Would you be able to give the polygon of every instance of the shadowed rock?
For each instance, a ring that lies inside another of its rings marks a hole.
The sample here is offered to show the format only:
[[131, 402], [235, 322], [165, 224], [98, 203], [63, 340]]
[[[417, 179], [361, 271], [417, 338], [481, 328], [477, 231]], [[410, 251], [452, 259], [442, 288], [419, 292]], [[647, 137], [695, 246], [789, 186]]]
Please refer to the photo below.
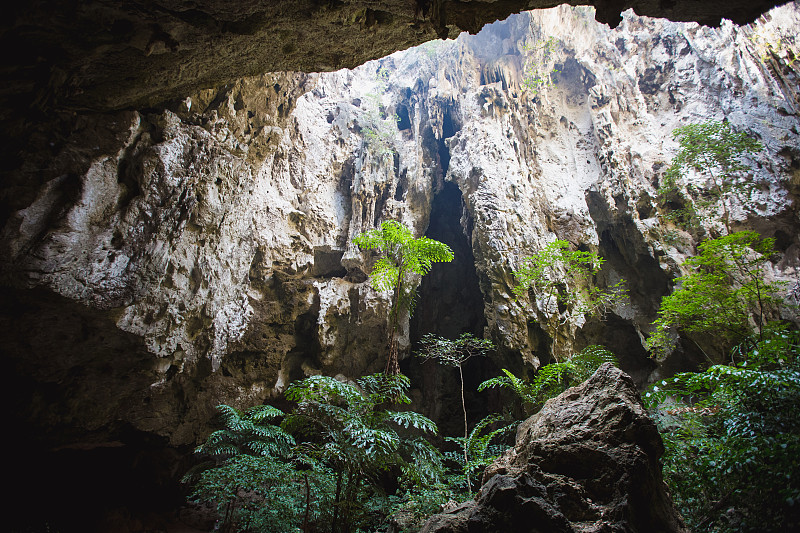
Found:
[[425, 533], [496, 532], [506, 531], [547, 533], [556, 532], [682, 532], [686, 529], [667, 492], [658, 461], [663, 452], [662, 442], [653, 421], [647, 416], [632, 378], [610, 364], [603, 364], [590, 379], [547, 402], [540, 412], [523, 422], [518, 429], [516, 444], [485, 470], [482, 486], [475, 499], [445, 513], [432, 516], [421, 530]]

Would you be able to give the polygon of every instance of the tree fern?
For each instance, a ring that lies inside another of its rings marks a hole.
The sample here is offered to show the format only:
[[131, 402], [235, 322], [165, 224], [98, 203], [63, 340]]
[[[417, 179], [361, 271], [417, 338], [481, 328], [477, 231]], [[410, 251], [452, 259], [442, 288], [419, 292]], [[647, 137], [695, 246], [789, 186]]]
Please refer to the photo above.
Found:
[[[337, 473], [337, 487], [334, 520], [344, 531], [354, 527], [353, 520], [363, 511], [357, 503], [363, 500], [365, 491], [376, 490], [380, 473], [394, 466], [409, 474], [411, 468], [432, 472], [438, 469], [433, 447], [424, 447], [412, 433], [437, 433], [436, 424], [422, 415], [414, 412], [389, 410], [388, 406], [411, 402], [408, 397], [409, 379], [402, 375], [376, 374], [362, 377], [355, 383], [345, 383], [326, 376], [314, 376], [293, 384], [286, 390], [286, 397], [298, 403], [297, 408], [284, 420], [284, 427], [303, 435], [312, 442], [321, 443], [312, 452], [317, 459]], [[418, 479], [427, 478], [420, 473]]]
[[404, 311], [411, 313], [414, 303], [414, 285], [417, 277], [426, 275], [436, 262], [451, 262], [455, 256], [447, 244], [425, 237], [415, 238], [409, 229], [397, 221], [389, 220], [381, 223], [380, 227], [360, 234], [353, 238], [353, 243], [362, 249], [378, 252], [381, 256], [374, 262], [369, 281], [374, 289], [381, 291], [393, 290], [389, 320], [388, 343], [389, 351], [386, 369], [386, 374], [399, 374], [397, 336], [400, 313]]
[[295, 443], [293, 438], [278, 426], [270, 423], [284, 416], [283, 412], [273, 407], [265, 405], [254, 406], [242, 412], [228, 405], [219, 405], [217, 408], [224, 428], [214, 432], [207, 438], [206, 442], [196, 448], [196, 452], [213, 456], [228, 456], [240, 454], [282, 456], [286, 456]]

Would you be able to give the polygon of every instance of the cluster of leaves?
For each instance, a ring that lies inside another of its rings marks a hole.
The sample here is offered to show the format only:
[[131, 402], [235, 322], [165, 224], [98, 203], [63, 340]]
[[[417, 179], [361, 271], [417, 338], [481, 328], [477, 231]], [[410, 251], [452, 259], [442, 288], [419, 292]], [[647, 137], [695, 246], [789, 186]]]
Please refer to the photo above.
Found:
[[393, 138], [397, 131], [397, 123], [400, 119], [396, 114], [392, 116], [387, 115], [382, 103], [382, 97], [386, 92], [390, 74], [386, 67], [379, 67], [376, 73], [375, 86], [373, 91], [365, 95], [366, 107], [361, 119], [362, 132], [366, 145], [376, 153], [382, 156], [391, 152]]
[[[697, 229], [700, 222], [716, 214], [716, 205], [720, 205], [722, 209], [722, 221], [728, 233], [731, 232], [729, 207], [727, 201], [728, 196], [746, 197], [752, 191], [752, 181], [743, 178], [750, 169], [742, 160], [746, 155], [760, 152], [764, 147], [744, 132], [736, 132], [727, 121], [711, 121], [703, 123], [692, 124], [674, 129], [673, 134], [679, 144], [679, 151], [665, 173], [657, 195], [662, 204], [670, 208], [667, 217], [691, 229]], [[707, 179], [701, 188], [689, 179], [690, 172], [698, 173]]]
[[674, 500], [690, 527], [697, 531], [792, 531], [800, 528], [800, 422], [795, 413], [800, 400], [800, 347], [797, 333], [778, 327], [768, 329], [738, 349], [739, 362], [729, 365], [715, 365], [703, 372], [682, 373], [654, 385], [645, 395], [645, 400], [655, 417], [665, 443], [663, 462], [665, 478], [672, 490]]
[[[402, 484], [409, 490], [438, 483], [443, 473], [442, 455], [421, 435], [436, 433], [437, 428], [431, 420], [415, 412], [393, 410], [388, 407], [410, 403], [408, 378], [402, 375], [377, 374], [360, 378], [356, 383], [345, 383], [326, 376], [314, 376], [293, 384], [287, 389], [286, 398], [298, 403], [293, 413], [287, 414], [268, 406], [258, 406], [242, 412], [225, 405], [219, 408], [224, 428], [213, 433], [196, 452], [218, 459], [212, 466], [208, 464], [187, 474], [186, 479], [194, 483], [193, 501], [214, 504], [220, 517], [219, 529], [226, 531], [256, 531], [273, 532], [327, 530], [331, 533], [370, 530], [391, 510], [391, 505], [378, 514], [372, 504], [386, 499], [382, 492], [382, 476], [399, 476]], [[279, 418], [283, 419], [280, 426], [271, 424]]]
[[550, 243], [534, 255], [523, 258], [521, 265], [514, 273], [518, 283], [512, 290], [518, 299], [527, 295], [531, 291], [536, 300], [542, 302], [544, 310], [556, 319], [555, 330], [568, 322], [588, 316], [597, 316], [604, 317], [606, 312], [625, 299], [625, 281], [621, 280], [611, 287], [601, 288], [593, 284], [593, 276], [599, 272], [605, 259], [594, 252], [571, 249], [567, 241], [558, 239]]
[[214, 505], [220, 518], [217, 527], [218, 531], [255, 531], [269, 533], [299, 532], [302, 525], [330, 523], [330, 516], [333, 472], [318, 463], [313, 463], [304, 468], [300, 468], [291, 462], [271, 456], [257, 456], [241, 454], [229, 458], [215, 468], [206, 469], [196, 480], [190, 499], [199, 503], [208, 502]]
[[528, 43], [523, 46], [523, 51], [526, 57], [522, 83], [523, 86], [534, 94], [538, 93], [540, 89], [554, 85], [552, 75], [561, 71], [553, 67], [549, 69], [546, 67], [551, 59], [558, 44], [558, 40], [554, 36], [550, 36], [549, 38], [543, 41], [537, 41], [533, 43]]
[[678, 285], [675, 291], [662, 299], [653, 334], [648, 338], [648, 348], [656, 354], [663, 354], [672, 350], [676, 341], [675, 329], [691, 333], [703, 333], [712, 335], [724, 344], [741, 340], [750, 334], [750, 317], [753, 315], [758, 332], [762, 329], [767, 312], [782, 302], [778, 296], [783, 284], [765, 281], [764, 267], [773, 252], [774, 239], [762, 239], [757, 233], [750, 231], [741, 231], [703, 242], [698, 246], [699, 254], [684, 263], [690, 273], [676, 279]]
[[513, 438], [520, 420], [513, 418], [507, 411], [506, 413], [489, 415], [479, 421], [466, 437], [445, 437], [445, 441], [455, 444], [458, 449], [442, 452], [452, 470], [457, 473], [450, 480], [451, 486], [465, 495], [472, 496], [472, 486], [479, 486], [484, 469], [490, 464], [513, 443]]
[[613, 353], [600, 345], [590, 345], [564, 361], [551, 363], [540, 368], [531, 383], [517, 377], [508, 370], [502, 369], [505, 375], [493, 378], [483, 382], [479, 387], [479, 391], [492, 388], [503, 388], [512, 391], [516, 398], [522, 402], [524, 413], [529, 414], [538, 411], [547, 400], [556, 396], [568, 388], [586, 380], [604, 363], [608, 362], [617, 365], [617, 360]]
[[452, 250], [444, 243], [425, 237], [415, 238], [410, 230], [399, 222], [392, 220], [381, 222], [380, 227], [365, 232], [354, 237], [353, 243], [362, 249], [376, 251], [381, 255], [374, 263], [370, 276], [370, 282], [373, 288], [380, 291], [393, 291], [391, 302], [389, 336], [389, 355], [387, 363], [387, 373], [399, 374], [397, 344], [397, 334], [401, 312], [413, 312], [416, 293], [416, 280], [429, 272], [434, 262], [451, 262], [454, 257]]
[[320, 522], [329, 506], [324, 503], [325, 487], [332, 475], [319, 463], [299, 460], [294, 451], [297, 442], [276, 423], [285, 415], [282, 411], [267, 405], [255, 406], [243, 411], [222, 404], [218, 408], [222, 428], [214, 432], [195, 450], [197, 454], [211, 458], [192, 468], [183, 479], [194, 484], [190, 500], [200, 503], [210, 503], [215, 507], [219, 518], [217, 529], [221, 531], [250, 531], [273, 532], [299, 531], [300, 520]]

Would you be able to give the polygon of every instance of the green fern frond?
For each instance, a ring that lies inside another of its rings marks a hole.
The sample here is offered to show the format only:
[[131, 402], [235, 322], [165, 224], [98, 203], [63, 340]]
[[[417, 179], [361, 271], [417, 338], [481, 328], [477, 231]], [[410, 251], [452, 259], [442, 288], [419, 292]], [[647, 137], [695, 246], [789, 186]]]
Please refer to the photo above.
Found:
[[423, 415], [412, 411], [405, 411], [401, 412], [389, 412], [389, 419], [404, 428], [414, 428], [429, 433], [436, 434], [438, 431], [436, 424], [431, 420]]

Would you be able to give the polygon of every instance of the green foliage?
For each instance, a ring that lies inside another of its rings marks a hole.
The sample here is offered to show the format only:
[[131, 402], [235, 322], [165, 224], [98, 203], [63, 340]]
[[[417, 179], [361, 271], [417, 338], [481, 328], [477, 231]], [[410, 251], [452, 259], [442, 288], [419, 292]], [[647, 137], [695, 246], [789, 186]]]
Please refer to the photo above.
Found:
[[443, 469], [439, 452], [425, 440], [412, 434], [412, 429], [419, 433], [437, 433], [436, 425], [426, 417], [410, 411], [396, 411], [388, 408], [388, 404], [408, 404], [410, 400], [407, 394], [409, 383], [407, 376], [399, 375], [376, 374], [360, 378], [355, 385], [324, 376], [314, 376], [293, 384], [286, 391], [287, 399], [298, 402], [297, 408], [284, 420], [284, 428], [303, 435], [314, 457], [335, 472], [336, 488], [333, 500], [332, 531], [349, 531], [370, 520], [363, 505], [371, 496], [380, 492], [379, 482], [380, 474], [398, 468], [408, 483], [415, 485], [434, 483], [439, 479]]
[[[271, 532], [325, 530], [334, 533], [374, 529], [392, 509], [381, 488], [382, 476], [398, 476], [406, 490], [439, 483], [444, 470], [442, 455], [421, 435], [437, 433], [436, 424], [416, 412], [396, 410], [390, 407], [410, 403], [408, 395], [409, 379], [402, 375], [376, 374], [360, 378], [356, 383], [344, 383], [330, 377], [314, 376], [292, 384], [287, 390], [285, 397], [298, 405], [289, 415], [269, 406], [255, 406], [243, 412], [224, 405], [219, 407], [223, 429], [214, 432], [196, 452], [218, 458], [217, 463], [191, 470], [184, 479], [195, 484], [191, 500], [213, 504], [220, 516], [219, 529], [226, 531], [248, 531]], [[281, 426], [273, 425], [280, 418], [284, 418]]]
[[[463, 444], [464, 464], [468, 465], [470, 461], [469, 447], [468, 419], [464, 394], [464, 381], [462, 365], [472, 357], [485, 356], [487, 352], [494, 349], [493, 343], [485, 339], [480, 339], [469, 333], [464, 333], [455, 340], [450, 340], [434, 334], [428, 333], [420, 341], [421, 348], [417, 355], [425, 359], [436, 359], [440, 364], [458, 368], [461, 388], [461, 400], [464, 422], [464, 439]], [[470, 471], [467, 467], [464, 474], [468, 491], [471, 495]]]
[[553, 67], [547, 67], [550, 61], [558, 44], [558, 40], [554, 36], [550, 36], [547, 40], [538, 40], [523, 46], [523, 51], [525, 54], [525, 61], [522, 84], [524, 88], [528, 89], [533, 94], [538, 93], [541, 88], [554, 85], [552, 75], [561, 71]]
[[[324, 483], [330, 479], [330, 474], [313, 462], [297, 461], [294, 438], [272, 423], [285, 416], [283, 412], [271, 406], [260, 405], [241, 411], [227, 405], [219, 405], [218, 410], [223, 428], [214, 432], [194, 452], [216, 458], [216, 463], [201, 463], [186, 474], [183, 481], [192, 482], [194, 486], [190, 499], [199, 503], [209, 503], [216, 508], [220, 517], [219, 528], [224, 531], [248, 531], [271, 532], [298, 531], [301, 521], [312, 519], [320, 522], [327, 506], [321, 503]], [[299, 472], [296, 465], [301, 463], [305, 471]]]
[[[562, 362], [549, 364], [540, 368], [532, 382], [527, 382], [506, 369], [502, 370], [504, 375], [487, 380], [479, 385], [478, 392], [494, 388], [502, 388], [512, 391], [520, 404], [520, 411], [527, 416], [539, 410], [546, 400], [556, 396], [569, 387], [585, 381], [605, 362], [617, 364], [615, 356], [602, 346], [591, 345]], [[447, 459], [459, 465], [467, 480], [478, 484], [483, 470], [503, 452], [513, 441], [517, 428], [522, 420], [507, 412], [484, 417], [473, 429], [466, 438], [462, 437], [445, 439], [459, 444], [465, 452], [462, 456], [454, 452], [444, 454]]]
[[416, 356], [426, 359], [435, 359], [441, 364], [453, 367], [460, 367], [469, 359], [476, 356], [484, 356], [490, 351], [494, 350], [494, 344], [489, 339], [480, 339], [469, 333], [463, 333], [457, 339], [452, 340], [430, 333], [422, 337], [420, 341], [420, 349]]
[[682, 373], [653, 385], [645, 395], [645, 401], [655, 418], [664, 441], [666, 452], [662, 459], [664, 475], [677, 506], [694, 531], [732, 532], [745, 531], [793, 531], [800, 528], [800, 421], [795, 414], [800, 401], [800, 351], [797, 333], [781, 328], [767, 328], [761, 337], [754, 337], [737, 349], [738, 363], [730, 365], [716, 365], [703, 372]]
[[299, 532], [305, 520], [319, 524], [329, 521], [331, 485], [333, 480], [332, 473], [318, 465], [301, 471], [292, 463], [270, 456], [255, 456], [242, 454], [229, 458], [217, 468], [208, 469], [201, 474], [189, 499], [199, 503], [212, 503], [221, 518], [218, 527], [224, 531], [247, 531], [273, 533]]
[[520, 421], [512, 418], [508, 415], [493, 414], [486, 417], [479, 421], [466, 437], [445, 437], [445, 441], [456, 444], [460, 450], [444, 451], [444, 458], [453, 465], [461, 475], [450, 480], [451, 486], [472, 496], [472, 486], [479, 486], [483, 472], [495, 459], [513, 443], [513, 437]]
[[781, 302], [777, 295], [782, 285], [776, 282], [766, 282], [764, 278], [764, 267], [773, 251], [774, 239], [762, 239], [756, 232], [744, 231], [727, 235], [700, 244], [698, 255], [685, 261], [690, 273], [676, 279], [678, 285], [674, 292], [662, 299], [657, 319], [654, 323], [655, 330], [648, 340], [648, 348], [658, 354], [669, 352], [674, 347], [676, 329], [688, 332], [709, 334], [724, 342], [741, 340], [751, 333], [750, 316], [754, 317], [756, 327], [760, 332], [768, 310]]
[[196, 448], [196, 452], [213, 456], [230, 456], [241, 454], [282, 457], [286, 457], [294, 444], [294, 440], [279, 427], [270, 423], [283, 417], [284, 413], [278, 409], [267, 405], [260, 405], [252, 407], [242, 412], [228, 405], [219, 405], [217, 408], [224, 427], [212, 433], [203, 444]]
[[479, 391], [496, 387], [511, 390], [522, 403], [525, 412], [529, 414], [538, 411], [547, 400], [556, 396], [568, 388], [587, 380], [605, 361], [617, 365], [616, 357], [604, 347], [596, 345], [591, 345], [562, 362], [557, 362], [545, 365], [539, 369], [533, 381], [529, 383], [517, 377], [508, 370], [503, 369], [504, 376], [495, 377], [485, 381], [478, 386]]
[[459, 491], [449, 479], [431, 484], [414, 486], [403, 492], [402, 496], [394, 498], [391, 512], [399, 526], [395, 531], [402, 533], [417, 533], [427, 518], [434, 514], [439, 513], [446, 504], [466, 500], [469, 496], [464, 492]]
[[542, 302], [546, 313], [551, 314], [555, 320], [553, 327], [556, 331], [561, 326], [569, 321], [588, 316], [604, 316], [606, 312], [625, 298], [624, 279], [604, 290], [593, 284], [593, 276], [598, 273], [604, 261], [597, 253], [570, 249], [570, 244], [563, 240], [555, 240], [534, 255], [523, 258], [521, 265], [514, 273], [518, 283], [512, 290], [518, 299], [532, 292], [535, 299]]
[[[710, 121], [699, 124], [692, 124], [677, 128], [673, 133], [679, 144], [679, 150], [665, 174], [658, 194], [663, 204], [676, 203], [684, 206], [672, 209], [669, 218], [688, 227], [697, 226], [699, 221], [710, 217], [717, 202], [721, 202], [723, 223], [730, 234], [730, 219], [726, 196], [731, 194], [737, 196], [749, 194], [752, 185], [744, 177], [749, 168], [742, 161], [744, 156], [762, 151], [763, 146], [744, 132], [735, 132], [729, 122]], [[687, 179], [691, 170], [707, 177], [704, 187], [698, 187]]]
[[360, 234], [353, 238], [353, 242], [362, 249], [376, 251], [380, 256], [373, 266], [370, 277], [372, 287], [380, 291], [393, 290], [390, 314], [389, 343], [389, 355], [386, 368], [388, 373], [399, 373], [397, 346], [397, 334], [400, 312], [405, 311], [412, 312], [415, 300], [415, 278], [428, 274], [434, 262], [451, 262], [455, 256], [447, 244], [425, 237], [414, 238], [410, 230], [397, 221], [390, 220], [382, 222], [380, 227]]

